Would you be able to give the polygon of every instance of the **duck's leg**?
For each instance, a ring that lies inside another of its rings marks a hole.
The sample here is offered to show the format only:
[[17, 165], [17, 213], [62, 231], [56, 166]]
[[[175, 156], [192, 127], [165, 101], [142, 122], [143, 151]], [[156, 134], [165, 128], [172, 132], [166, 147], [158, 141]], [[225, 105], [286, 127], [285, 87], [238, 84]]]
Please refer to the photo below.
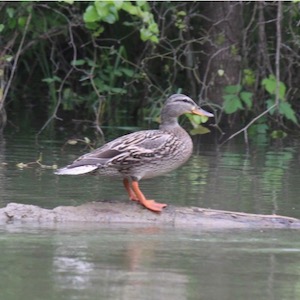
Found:
[[167, 204], [158, 203], [153, 200], [147, 200], [146, 198], [139, 188], [139, 186], [138, 181], [134, 180], [133, 180], [131, 184], [132, 185], [132, 189], [137, 198], [141, 204], [150, 210], [157, 212], [163, 211], [162, 210], [163, 208], [167, 206]]
[[128, 194], [130, 200], [135, 201], [139, 201], [138, 197], [136, 195], [132, 189], [130, 185], [130, 183], [128, 179], [126, 178], [123, 179], [123, 184]]

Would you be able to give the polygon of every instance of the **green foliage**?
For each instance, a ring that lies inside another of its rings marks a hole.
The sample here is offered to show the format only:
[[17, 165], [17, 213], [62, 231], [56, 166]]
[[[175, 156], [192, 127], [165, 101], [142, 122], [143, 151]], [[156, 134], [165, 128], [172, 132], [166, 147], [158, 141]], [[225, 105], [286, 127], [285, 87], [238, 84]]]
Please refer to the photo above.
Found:
[[256, 79], [255, 80], [255, 75], [253, 71], [254, 70], [248, 69], [244, 69], [243, 72], [243, 77], [242, 82], [244, 86], [248, 86], [250, 87], [254, 86], [255, 81]]
[[186, 12], [181, 10], [176, 13], [176, 17], [175, 26], [180, 30], [184, 30], [182, 31], [186, 30], [185, 18], [187, 14]]
[[[56, 2], [3, 2], [0, 12], [1, 55], [0, 62], [0, 74], [4, 74], [4, 86], [12, 69], [21, 40], [25, 38], [11, 88], [9, 106], [11, 110], [26, 107], [39, 107], [46, 113], [44, 118], [54, 116], [53, 120], [61, 118], [91, 121], [96, 119], [100, 120], [99, 124], [123, 126], [122, 121], [127, 124], [129, 118], [135, 122], [146, 120], [146, 116], [151, 115], [156, 105], [154, 99], [162, 99], [178, 89], [192, 97], [209, 95], [213, 76], [216, 72], [220, 80], [215, 90], [224, 89], [221, 101], [215, 99], [216, 111], [221, 106], [228, 120], [238, 120], [230, 115], [239, 112], [242, 127], [254, 117], [260, 115], [267, 108], [272, 108], [266, 118], [262, 118], [250, 127], [249, 131], [266, 135], [276, 126], [273, 137], [283, 137], [279, 130], [281, 125], [288, 126], [299, 123], [295, 111], [299, 110], [299, 97], [297, 63], [299, 57], [300, 37], [299, 30], [292, 24], [297, 24], [300, 16], [298, 6], [291, 3], [283, 4], [283, 16], [282, 23], [285, 29], [282, 43], [287, 46], [282, 49], [280, 59], [281, 75], [287, 83], [279, 82], [279, 98], [276, 104], [276, 78], [271, 75], [265, 78], [258, 85], [258, 78], [264, 77], [270, 69], [274, 69], [274, 53], [275, 22], [269, 22], [270, 18], [265, 13], [266, 21], [266, 39], [263, 43], [267, 48], [253, 47], [253, 34], [257, 29], [257, 15], [252, 15], [253, 8], [259, 4], [254, 3], [244, 7], [245, 27], [236, 30], [245, 30], [243, 45], [228, 43], [227, 28], [221, 31], [217, 29], [212, 36], [204, 10], [205, 5], [200, 2], [142, 1], [95, 1], [85, 2], [64, 0]], [[190, 120], [194, 127], [193, 132], [207, 131], [200, 126], [206, 120], [200, 120], [193, 116]], [[228, 64], [225, 57], [235, 58], [234, 63], [239, 71], [235, 73], [228, 72]], [[222, 52], [212, 51], [207, 46], [210, 40], [223, 47]], [[229, 124], [223, 116], [214, 120], [220, 128]], [[224, 86], [221, 84], [229, 78], [241, 84]], [[263, 8], [275, 12], [275, 5], [266, 3]], [[270, 57], [270, 61], [264, 61], [263, 57]], [[145, 106], [149, 110], [145, 114]], [[214, 66], [215, 58], [218, 64]]]
[[248, 132], [250, 136], [265, 135], [267, 134], [270, 128], [270, 127], [267, 123], [267, 118], [268, 117], [264, 116], [260, 118], [252, 125], [251, 125], [248, 131]]
[[209, 117], [196, 115], [190, 114], [186, 114], [186, 115], [188, 118], [193, 127], [193, 129], [189, 131], [191, 135], [204, 134], [208, 133], [211, 131], [206, 127], [202, 126], [202, 123], [206, 123]]
[[[146, 1], [136, 1], [136, 6], [129, 1], [117, 1], [109, 0], [107, 1], [95, 1], [87, 7], [85, 12], [83, 18], [88, 29], [94, 30], [94, 34], [97, 36], [104, 32], [104, 26], [100, 23], [105, 23], [112, 24], [116, 23], [119, 19], [119, 11], [125, 11], [130, 15], [139, 19], [143, 25], [139, 26], [141, 41], [150, 41], [153, 43], [158, 43], [158, 39], [159, 31], [158, 26], [154, 19], [153, 15], [150, 11], [149, 6]], [[129, 25], [128, 21], [126, 24]]]
[[9, 32], [10, 30], [19, 29], [17, 30], [24, 28], [24, 27], [26, 23], [28, 12], [30, 12], [32, 7], [32, 3], [21, 3], [18, 5], [20, 5], [19, 9], [18, 9], [14, 7], [6, 7], [4, 12], [4, 16], [2, 16], [2, 21], [4, 22], [0, 24], [0, 32], [5, 34]]
[[[298, 124], [298, 121], [296, 117], [296, 114], [290, 103], [286, 99], [286, 87], [283, 82], [279, 82], [278, 89], [278, 102], [276, 106], [276, 95], [277, 83], [275, 75], [269, 75], [268, 77], [263, 79], [261, 83], [264, 88], [270, 96], [266, 101], [267, 109], [269, 110], [269, 114], [273, 116], [277, 115], [285, 118], [291, 121], [295, 124]], [[270, 127], [267, 123], [267, 119], [265, 117], [258, 119], [257, 123], [252, 125], [249, 130], [249, 135], [257, 134], [261, 134], [265, 135], [269, 131]], [[287, 133], [280, 129], [278, 130], [273, 130], [270, 135], [274, 139], [278, 139], [287, 137]]]
[[[115, 95], [119, 94], [120, 95], [126, 94], [127, 90], [121, 86], [121, 82], [127, 79], [131, 79], [135, 77], [135, 73], [133, 69], [123, 63], [121, 58], [125, 55], [125, 49], [122, 45], [118, 50], [113, 49], [111, 50], [106, 50], [102, 51], [101, 57], [97, 65], [89, 59], [82, 59], [72, 62], [72, 64], [79, 64], [83, 67], [87, 67], [87, 71], [89, 74], [89, 68], [93, 68], [93, 81], [97, 89], [100, 94], [108, 96]], [[83, 85], [88, 84], [89, 86], [90, 82], [85, 82], [91, 78], [83, 76], [80, 81], [83, 82]]]
[[105, 114], [107, 118], [111, 120], [114, 118], [113, 111], [113, 107], [122, 107], [122, 98], [128, 91], [126, 84], [129, 81], [139, 79], [140, 77], [139, 73], [131, 66], [126, 63], [126, 58], [127, 54], [124, 46], [120, 46], [119, 49], [103, 49], [99, 58], [95, 61], [87, 57], [71, 61], [71, 65], [75, 67], [80, 68], [83, 72], [80, 80], [82, 87], [88, 87], [93, 86], [93, 89], [90, 94], [88, 99], [80, 96], [75, 93], [71, 94], [71, 90], [67, 93], [68, 97], [64, 94], [63, 108], [73, 110], [76, 106], [81, 104], [93, 109], [99, 105], [99, 94], [106, 103], [101, 108], [101, 115]]
[[281, 139], [286, 137], [287, 135], [287, 133], [282, 130], [274, 130], [273, 132], [272, 130], [271, 137], [274, 139]]
[[[271, 109], [270, 112], [271, 115], [274, 115], [276, 111], [282, 116], [296, 124], [298, 124], [298, 123], [295, 112], [291, 106], [291, 104], [287, 102], [285, 92], [286, 94], [286, 87], [284, 83], [280, 81], [279, 84], [279, 91], [278, 95], [279, 97], [279, 101], [278, 106]], [[276, 79], [274, 75], [269, 75], [269, 77], [262, 80], [262, 85], [269, 94], [271, 96], [270, 98], [266, 100], [267, 108], [269, 109], [276, 104], [276, 89], [277, 83]]]
[[[277, 81], [274, 75], [273, 74], [268, 77], [269, 78], [264, 78], [261, 83], [262, 85], [265, 89], [270, 95], [274, 96], [276, 95], [276, 91]], [[279, 99], [283, 101], [285, 101], [285, 97], [286, 87], [284, 83], [280, 81], [279, 84]]]
[[242, 90], [242, 86], [240, 85], [229, 85], [224, 88], [224, 93], [223, 97], [224, 101], [223, 106], [225, 113], [230, 114], [237, 112], [238, 110], [242, 110], [246, 108], [250, 109], [252, 106], [252, 101], [253, 93], [245, 91]]

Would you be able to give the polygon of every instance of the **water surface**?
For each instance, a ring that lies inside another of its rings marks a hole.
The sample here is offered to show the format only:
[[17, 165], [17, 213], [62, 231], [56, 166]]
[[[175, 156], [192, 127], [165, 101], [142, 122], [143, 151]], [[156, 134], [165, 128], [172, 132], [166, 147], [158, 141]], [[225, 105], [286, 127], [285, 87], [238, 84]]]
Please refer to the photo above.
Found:
[[261, 299], [299, 299], [300, 291], [300, 269], [298, 263], [300, 259], [300, 242], [297, 237], [299, 232], [281, 230], [277, 231], [244, 231], [204, 232], [200, 230], [187, 230], [170, 228], [105, 226], [67, 224], [54, 227], [46, 227], [9, 225], [0, 228], [1, 265], [0, 274], [1, 299], [150, 299]]

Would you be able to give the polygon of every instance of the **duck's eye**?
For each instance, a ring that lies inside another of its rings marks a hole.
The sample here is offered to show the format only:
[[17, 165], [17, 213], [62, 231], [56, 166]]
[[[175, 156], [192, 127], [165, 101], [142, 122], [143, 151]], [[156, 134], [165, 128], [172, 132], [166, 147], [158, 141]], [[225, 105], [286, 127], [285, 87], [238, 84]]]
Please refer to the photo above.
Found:
[[193, 104], [193, 101], [191, 99], [187, 98], [181, 98], [174, 101], [175, 102], [182, 102], [186, 103]]

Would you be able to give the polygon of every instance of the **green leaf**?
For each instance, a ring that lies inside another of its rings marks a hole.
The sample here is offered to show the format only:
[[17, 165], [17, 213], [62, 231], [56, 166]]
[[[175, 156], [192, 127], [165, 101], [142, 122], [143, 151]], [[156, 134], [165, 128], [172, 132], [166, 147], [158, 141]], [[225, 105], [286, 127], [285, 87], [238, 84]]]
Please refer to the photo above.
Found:
[[262, 84], [267, 92], [272, 95], [274, 95], [276, 88], [276, 80], [274, 75], [269, 75], [269, 77], [262, 80]]
[[62, 1], [68, 4], [72, 5], [74, 2], [73, 0], [64, 0]]
[[[276, 95], [276, 79], [274, 75], [269, 75], [269, 77], [262, 80], [262, 84], [267, 92], [271, 95]], [[284, 101], [285, 99], [286, 87], [284, 83], [280, 81], [279, 84], [279, 99]]]
[[5, 27], [4, 24], [0, 24], [0, 32], [2, 32], [3, 31]]
[[138, 8], [133, 5], [128, 1], [124, 1], [126, 2], [123, 2], [122, 9], [129, 13], [129, 14], [133, 15], [137, 15], [138, 13]]
[[234, 113], [239, 109], [243, 109], [242, 103], [237, 95], [230, 94], [228, 95], [224, 95], [223, 98], [225, 100], [223, 105], [225, 113], [230, 114]]
[[108, 14], [104, 19], [103, 17], [103, 21], [105, 21], [107, 23], [111, 24], [115, 23], [118, 19], [118, 17], [116, 15], [112, 14]]
[[61, 82], [61, 78], [57, 77], [58, 76], [55, 76], [51, 77], [42, 79], [42, 81], [47, 83], [49, 84], [55, 82]]
[[96, 64], [98, 63], [96, 63], [92, 60], [88, 58], [86, 58], [85, 61], [87, 62], [88, 66], [93, 67], [98, 67], [100, 66]]
[[[122, 0], [114, 0], [116, 1], [111, 1], [118, 11], [119, 10], [122, 8], [124, 1]], [[137, 1], [140, 2], [142, 1]]]
[[94, 5], [89, 5], [84, 13], [83, 18], [86, 23], [90, 23], [98, 21], [101, 19], [97, 12], [97, 11]]
[[177, 16], [185, 16], [188, 14], [184, 11], [178, 11], [177, 14]]
[[25, 26], [27, 19], [26, 17], [19, 17], [18, 20], [18, 25], [21, 27], [25, 27]]
[[78, 59], [80, 60], [75, 60], [71, 61], [71, 65], [74, 66], [81, 66], [85, 64], [87, 62], [83, 59]]
[[129, 77], [133, 77], [134, 73], [134, 70], [127, 68], [120, 68], [120, 71], [124, 74]]
[[241, 85], [229, 85], [224, 88], [224, 92], [227, 94], [238, 94], [241, 90], [242, 86], [241, 88]]
[[211, 131], [207, 128], [201, 125], [198, 125], [197, 127], [191, 130], [190, 129], [190, 134], [193, 135], [202, 134], [206, 134], [210, 132]]
[[94, 4], [95, 7], [98, 15], [100, 19], [101, 20], [110, 24], [111, 24], [115, 23], [118, 19], [118, 13], [117, 9], [114, 4], [109, 2], [110, 1], [95, 1]]
[[204, 116], [197, 115], [188, 113], [187, 115], [186, 113], [186, 115], [190, 121], [194, 128], [196, 128], [202, 123], [206, 123], [208, 119], [208, 117]]
[[249, 92], [241, 92], [240, 95], [241, 100], [246, 104], [248, 108], [251, 108], [252, 106], [252, 99], [253, 93]]
[[66, 142], [66, 143], [70, 145], [75, 145], [79, 142], [77, 140], [71, 139]]
[[280, 82], [279, 85], [279, 97], [281, 100], [285, 100], [286, 87], [284, 83], [282, 82]]
[[11, 62], [13, 60], [13, 56], [11, 55], [4, 55], [2, 58], [2, 60], [9, 62]]
[[126, 94], [127, 92], [127, 90], [122, 88], [113, 87], [112, 89], [111, 87], [111, 91], [112, 93], [121, 94]]
[[258, 134], [266, 134], [269, 128], [269, 126], [267, 124], [263, 123], [259, 124], [254, 124], [251, 126], [250, 126], [249, 130], [249, 134], [255, 135]]
[[[94, 26], [94, 30], [97, 29], [93, 34], [93, 36], [97, 37], [101, 35], [102, 32], [104, 32], [104, 27], [100, 25], [98, 25], [95, 23], [86, 23], [89, 24], [94, 24], [97, 26]], [[90, 28], [87, 26], [88, 29], [92, 29]]]
[[96, 30], [99, 26], [97, 23], [93, 22], [86, 22], [85, 24], [86, 28], [92, 30]]
[[157, 24], [154, 22], [149, 25], [149, 30], [154, 34], [158, 34], [159, 33], [159, 29]]
[[116, 69], [112, 71], [111, 74], [112, 74], [117, 77], [123, 76], [122, 75], [122, 73], [120, 69]]
[[279, 111], [282, 115], [296, 124], [298, 124], [298, 123], [295, 112], [291, 106], [290, 103], [286, 102], [280, 102], [279, 105]]
[[255, 125], [258, 127], [256, 129], [258, 133], [263, 134], [264, 134], [268, 131], [269, 127], [268, 125], [263, 123], [264, 124], [259, 124]]
[[148, 28], [144, 27], [140, 29], [140, 34], [142, 42], [143, 41], [150, 41], [154, 43], [158, 43], [159, 41], [158, 37], [149, 30]]
[[287, 133], [281, 130], [274, 130], [273, 132], [272, 130], [271, 137], [275, 139], [285, 138], [287, 135]]
[[140, 1], [136, 1], [136, 3], [139, 7], [143, 7], [147, 9], [149, 9], [147, 1], [143, 0], [138, 0]]
[[86, 144], [90, 144], [91, 142], [91, 141], [88, 137], [84, 137], [84, 140]]
[[243, 73], [244, 76], [242, 82], [243, 80], [243, 85], [252, 86], [254, 85], [255, 81], [255, 75], [253, 71], [254, 70], [249, 69], [245, 69], [244, 68]]
[[[267, 101], [266, 99], [267, 109], [268, 109], [274, 105], [275, 103], [276, 102], [272, 99], [268, 99]], [[268, 112], [272, 115], [273, 115], [275, 111], [276, 107], [275, 107]]]
[[9, 18], [13, 18], [15, 14], [15, 9], [10, 7], [9, 6], [6, 10], [7, 14], [8, 14]]

